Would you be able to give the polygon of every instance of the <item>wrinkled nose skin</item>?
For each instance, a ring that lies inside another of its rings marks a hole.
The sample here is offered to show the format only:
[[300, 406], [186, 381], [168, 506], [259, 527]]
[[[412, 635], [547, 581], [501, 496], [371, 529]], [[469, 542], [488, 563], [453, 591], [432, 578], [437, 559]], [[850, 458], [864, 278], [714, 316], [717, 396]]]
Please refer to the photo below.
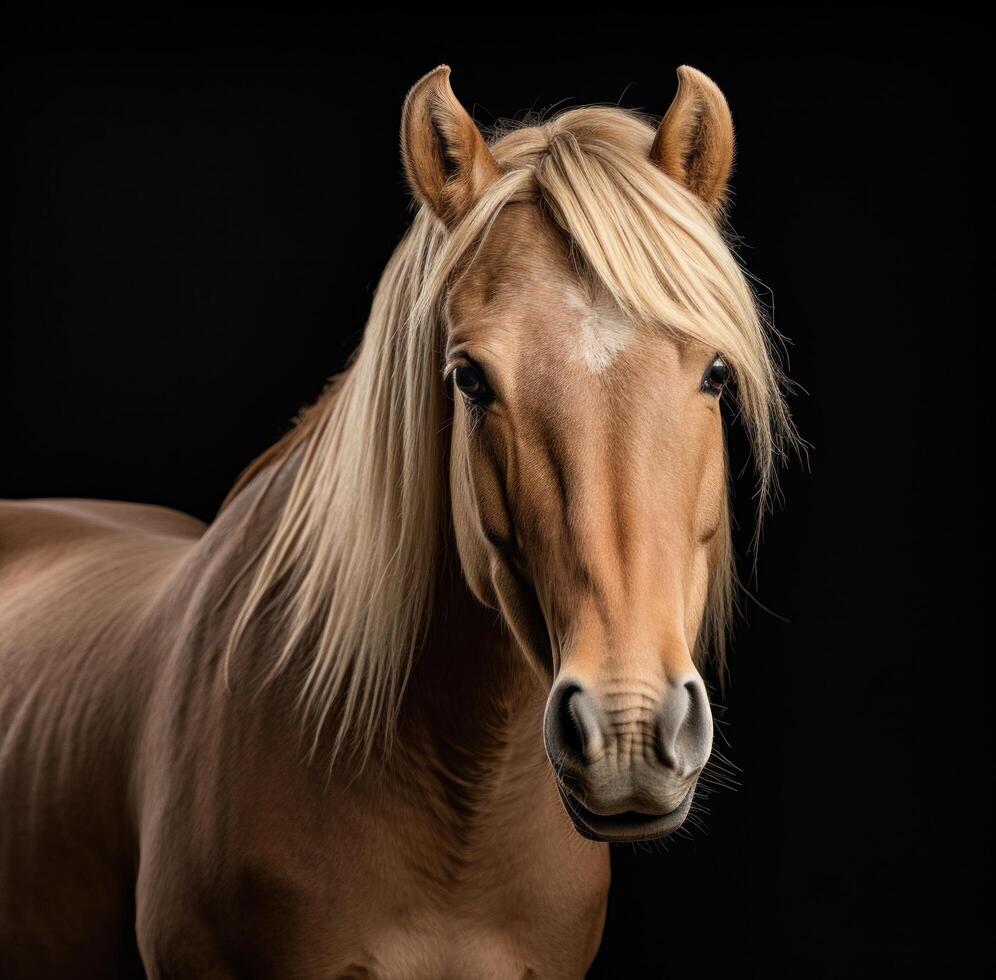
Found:
[[554, 768], [564, 803], [579, 833], [596, 840], [645, 840], [664, 836], [678, 828], [687, 816], [699, 773], [709, 757], [712, 744], [712, 717], [704, 685], [697, 673], [664, 682], [659, 691], [641, 686], [588, 688], [579, 679], [563, 678], [555, 685], [547, 704], [544, 735], [547, 753]]

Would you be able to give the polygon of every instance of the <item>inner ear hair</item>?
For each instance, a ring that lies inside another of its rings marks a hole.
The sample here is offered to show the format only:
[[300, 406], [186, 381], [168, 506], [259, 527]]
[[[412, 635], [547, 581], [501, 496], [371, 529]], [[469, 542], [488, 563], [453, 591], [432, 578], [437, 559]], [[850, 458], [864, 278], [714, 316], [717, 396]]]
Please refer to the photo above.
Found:
[[658, 129], [650, 153], [651, 160], [670, 177], [683, 184], [715, 212], [721, 212], [727, 199], [729, 180], [733, 167], [735, 148], [735, 139], [732, 117], [725, 98], [717, 85], [703, 73], [688, 66], [678, 68], [678, 90]]
[[449, 66], [442, 65], [429, 73], [416, 83], [407, 96], [403, 112], [401, 138], [402, 154], [406, 175], [413, 194], [448, 225], [454, 224], [467, 213], [490, 182], [500, 177], [500, 170], [476, 124], [451, 91]]

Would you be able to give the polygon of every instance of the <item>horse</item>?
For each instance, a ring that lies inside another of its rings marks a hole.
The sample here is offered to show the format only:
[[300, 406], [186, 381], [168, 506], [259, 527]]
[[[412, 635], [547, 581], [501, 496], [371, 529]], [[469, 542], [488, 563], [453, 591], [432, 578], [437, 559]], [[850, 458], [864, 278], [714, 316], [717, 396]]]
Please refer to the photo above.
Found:
[[162, 507], [60, 498], [0, 504], [0, 972], [1, 977], [580, 977], [600, 947], [610, 878], [609, 842], [661, 839], [683, 825], [712, 748], [707, 661], [721, 667], [735, 587], [723, 405], [732, 399], [751, 439], [762, 505], [793, 432], [771, 330], [731, 246], [724, 219], [735, 141], [727, 100], [706, 75], [682, 66], [676, 96], [662, 121], [614, 106], [578, 107], [482, 133], [453, 92], [445, 65], [413, 86], [402, 111], [401, 162], [416, 203], [409, 229], [384, 269], [357, 354], [283, 438], [245, 471], [210, 525]]

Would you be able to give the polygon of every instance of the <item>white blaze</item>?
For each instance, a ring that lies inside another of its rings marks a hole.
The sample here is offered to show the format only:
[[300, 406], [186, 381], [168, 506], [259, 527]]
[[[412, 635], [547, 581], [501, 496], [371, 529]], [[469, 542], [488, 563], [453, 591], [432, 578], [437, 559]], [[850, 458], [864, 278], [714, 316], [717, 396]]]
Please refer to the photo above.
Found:
[[593, 305], [579, 298], [572, 297], [571, 303], [580, 313], [578, 324], [580, 356], [588, 369], [595, 374], [600, 374], [610, 367], [619, 353], [631, 342], [634, 332], [633, 325], [619, 310], [607, 304]]

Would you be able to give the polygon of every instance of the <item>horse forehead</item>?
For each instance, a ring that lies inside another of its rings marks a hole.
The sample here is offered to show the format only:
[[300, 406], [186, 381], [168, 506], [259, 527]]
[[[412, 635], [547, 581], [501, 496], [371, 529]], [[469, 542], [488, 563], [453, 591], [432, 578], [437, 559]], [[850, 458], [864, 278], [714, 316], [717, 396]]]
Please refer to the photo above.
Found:
[[[550, 219], [531, 202], [507, 205], [476, 254], [472, 264], [458, 280], [447, 299], [452, 342], [470, 341], [484, 344], [487, 349], [525, 359], [534, 370], [544, 361], [554, 366], [565, 364], [581, 368], [577, 377], [606, 374], [625, 352], [638, 353], [645, 345], [640, 341], [647, 328], [636, 325], [602, 287], [581, 277], [570, 259], [569, 246]], [[648, 338], [658, 370], [684, 353], [682, 344], [655, 343], [653, 338]], [[660, 331], [651, 331], [657, 341], [668, 340]]]
[[527, 237], [519, 247], [481, 258], [449, 297], [449, 316], [453, 329], [452, 341], [481, 341], [491, 347], [528, 355], [535, 365], [538, 359], [556, 362], [567, 360], [596, 375], [610, 368], [619, 354], [636, 340], [637, 327], [605, 292], [582, 282], [563, 255], [542, 247]]
[[512, 311], [526, 304], [535, 303], [575, 279], [567, 247], [562, 237], [535, 205], [520, 203], [506, 206], [476, 253], [470, 266], [460, 278], [449, 298], [450, 309], [458, 315], [476, 315], [485, 310]]
[[451, 344], [465, 343], [497, 358], [498, 371], [525, 372], [534, 377], [550, 374], [555, 387], [608, 383], [648, 372], [660, 379], [680, 370], [686, 347], [664, 332], [636, 323], [606, 293], [565, 276], [555, 277], [535, 268], [523, 270], [521, 275], [505, 281], [500, 290], [462, 294], [460, 302], [451, 305]]

